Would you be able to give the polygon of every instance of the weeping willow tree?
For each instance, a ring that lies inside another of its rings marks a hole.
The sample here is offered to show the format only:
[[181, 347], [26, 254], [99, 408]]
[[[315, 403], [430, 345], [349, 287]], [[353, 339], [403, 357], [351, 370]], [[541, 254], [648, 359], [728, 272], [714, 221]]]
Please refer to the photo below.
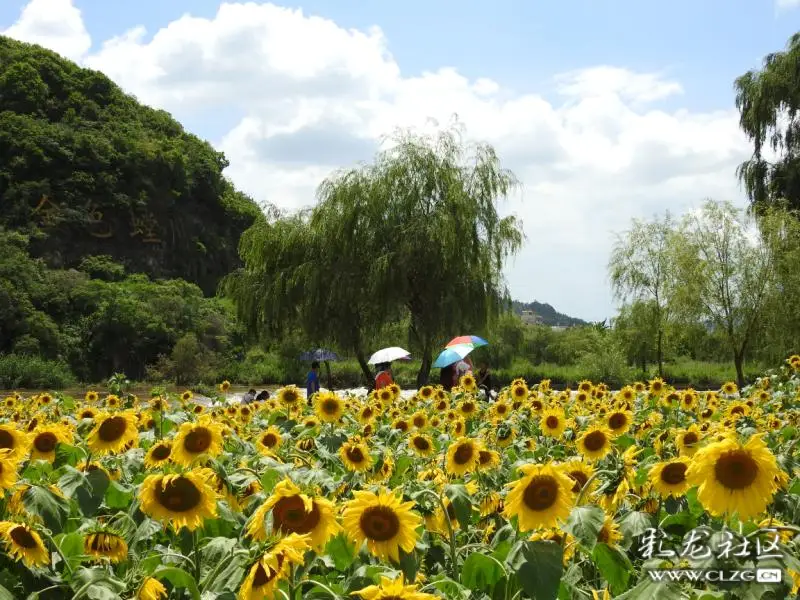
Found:
[[487, 144], [471, 145], [462, 140], [463, 130], [457, 123], [435, 136], [424, 136], [403, 130], [390, 139], [390, 148], [377, 155], [374, 163], [344, 172], [325, 181], [320, 188], [320, 202], [312, 218], [312, 229], [324, 233], [330, 252], [362, 265], [363, 291], [382, 314], [405, 313], [409, 318], [409, 344], [420, 354], [421, 364], [417, 379], [420, 386], [428, 380], [434, 349], [453, 336], [485, 328], [487, 320], [498, 313], [509, 298], [502, 273], [505, 259], [519, 250], [524, 240], [520, 222], [513, 216], [500, 217], [497, 203], [519, 184], [512, 172], [502, 168], [494, 149]]
[[[458, 124], [432, 137], [399, 131], [391, 141], [391, 148], [378, 154], [373, 163], [336, 173], [319, 185], [319, 201], [312, 211], [260, 221], [244, 235], [239, 250], [245, 266], [227, 278], [222, 290], [235, 299], [241, 317], [250, 328], [276, 335], [289, 323], [299, 324], [312, 340], [330, 340], [357, 357], [367, 379], [372, 380], [365, 353], [382, 326], [407, 316], [409, 343], [421, 357], [418, 384], [428, 380], [434, 350], [452, 336], [484, 329], [488, 320], [500, 311], [508, 296], [501, 269], [506, 258], [520, 249], [523, 239], [520, 222], [512, 216], [500, 217], [496, 204], [518, 184], [513, 174], [502, 168], [494, 149], [487, 145], [465, 144]], [[399, 343], [386, 338], [384, 345]]]
[[[749, 71], [735, 81], [736, 103], [740, 113], [740, 126], [753, 143], [753, 156], [738, 167], [737, 174], [743, 183], [755, 209], [760, 212], [766, 206], [785, 205], [795, 210], [800, 209], [800, 106], [800, 33], [796, 33], [790, 40], [785, 51], [771, 54], [765, 58], [762, 69]], [[770, 151], [778, 156], [773, 163], [764, 154]]]

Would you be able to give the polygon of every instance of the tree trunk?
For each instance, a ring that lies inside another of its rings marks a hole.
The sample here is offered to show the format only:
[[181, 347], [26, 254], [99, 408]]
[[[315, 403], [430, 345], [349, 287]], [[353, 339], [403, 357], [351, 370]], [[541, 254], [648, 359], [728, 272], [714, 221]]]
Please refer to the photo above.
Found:
[[429, 342], [426, 342], [424, 347], [422, 359], [417, 378], [417, 387], [420, 388], [428, 383], [432, 361], [432, 350]]
[[365, 379], [366, 384], [365, 387], [369, 390], [374, 389], [375, 382], [374, 381], [374, 375], [371, 369], [366, 360], [364, 353], [360, 349], [356, 349], [355, 353]]
[[736, 371], [737, 383], [740, 390], [744, 387], [745, 381], [743, 369], [744, 357], [744, 352], [740, 352], [734, 351], [734, 362]]
[[663, 351], [662, 346], [663, 334], [663, 330], [659, 327], [658, 331], [657, 340], [657, 351], [658, 373], [658, 377], [663, 377]]
[[331, 391], [333, 391], [333, 383], [332, 378], [329, 361], [324, 361], [325, 367], [326, 369], [328, 388]]

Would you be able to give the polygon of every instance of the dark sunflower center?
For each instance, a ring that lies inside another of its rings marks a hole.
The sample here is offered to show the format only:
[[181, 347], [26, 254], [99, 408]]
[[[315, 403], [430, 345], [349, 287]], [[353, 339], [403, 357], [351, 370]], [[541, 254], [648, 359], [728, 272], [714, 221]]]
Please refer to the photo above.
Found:
[[0, 448], [10, 448], [8, 449], [14, 448], [14, 438], [11, 433], [4, 429], [0, 429]]
[[609, 418], [608, 422], [610, 427], [614, 430], [619, 429], [623, 427], [627, 424], [627, 418], [625, 414], [617, 412], [612, 414]]
[[743, 407], [741, 406], [736, 406], [731, 410], [731, 414], [738, 415], [743, 415], [745, 411]]
[[368, 539], [380, 542], [387, 541], [395, 537], [400, 532], [400, 522], [398, 516], [391, 508], [383, 506], [368, 507], [362, 514], [359, 523], [361, 530]]
[[[257, 588], [261, 587], [269, 583], [277, 575], [277, 571], [270, 568], [269, 570], [265, 569], [263, 565], [259, 561], [254, 577], [252, 587]], [[279, 563], [283, 563], [283, 557], [279, 555]]]
[[468, 463], [472, 461], [474, 456], [474, 449], [471, 443], [464, 444], [460, 444], [457, 448], [454, 454], [453, 459], [456, 464], [463, 465]]
[[90, 410], [84, 410], [80, 415], [81, 420], [82, 419], [92, 418], [94, 417], [94, 413]]
[[526, 487], [523, 494], [523, 503], [530, 509], [536, 511], [543, 511], [553, 506], [557, 499], [558, 495], [558, 485], [555, 479], [548, 475], [541, 475], [533, 478]]
[[10, 537], [17, 545], [27, 549], [35, 548], [37, 547], [37, 543], [35, 539], [26, 527], [22, 526], [17, 526], [10, 531]]
[[540, 410], [544, 407], [543, 406], [542, 402], [538, 400], [534, 400], [531, 405], [534, 409], [535, 410]]
[[294, 403], [298, 400], [298, 396], [296, 392], [292, 391], [288, 391], [283, 394], [283, 399], [285, 403], [292, 404]]
[[554, 416], [548, 416], [546, 420], [545, 421], [546, 426], [550, 429], [556, 429], [559, 425], [559, 421], [558, 417]]
[[575, 482], [572, 488], [573, 493], [578, 493], [585, 486], [588, 481], [588, 477], [584, 472], [576, 470], [568, 473], [568, 474]]
[[704, 418], [710, 418], [713, 414], [713, 409], [709, 408], [707, 408], [702, 411], [701, 416]]
[[186, 450], [192, 453], [201, 453], [206, 451], [210, 447], [212, 440], [211, 432], [206, 427], [196, 427], [185, 437], [183, 445]]
[[474, 411], [475, 409], [475, 405], [471, 402], [465, 402], [462, 406], [462, 412], [466, 413], [470, 413]]
[[312, 510], [309, 512], [306, 511], [303, 500], [300, 496], [283, 497], [277, 502], [272, 509], [275, 529], [279, 529], [285, 533], [296, 533], [300, 535], [308, 534], [316, 528], [321, 519], [321, 515], [316, 503], [312, 503]]
[[746, 488], [752, 484], [758, 476], [759, 470], [757, 463], [753, 459], [747, 452], [739, 450], [735, 450], [722, 455], [717, 461], [715, 467], [715, 475], [718, 482], [728, 489], [737, 490]]
[[373, 413], [372, 409], [370, 408], [365, 408], [362, 412], [362, 417], [366, 419], [368, 419], [372, 417]]
[[163, 460], [167, 459], [170, 455], [171, 451], [170, 447], [166, 445], [161, 444], [153, 448], [151, 455], [155, 460]]
[[328, 415], [334, 415], [338, 413], [339, 409], [339, 403], [334, 399], [328, 399], [323, 402], [321, 406], [322, 412]]
[[514, 390], [514, 396], [519, 398], [524, 397], [526, 392], [524, 388], [520, 387], [515, 387]]
[[696, 444], [698, 441], [698, 437], [696, 433], [692, 432], [687, 432], [683, 438], [683, 443], [688, 446]]
[[55, 448], [58, 441], [56, 435], [51, 432], [44, 432], [39, 434], [35, 437], [34, 444], [37, 451], [44, 453], [52, 452]]
[[408, 423], [402, 420], [399, 420], [395, 425], [395, 429], [399, 430], [404, 432], [408, 430]]
[[162, 506], [173, 512], [186, 512], [194, 509], [201, 503], [202, 497], [201, 493], [191, 480], [184, 477], [180, 477], [165, 484], [162, 480], [161, 485], [157, 485], [155, 493], [156, 499]]
[[484, 465], [490, 463], [492, 459], [492, 454], [488, 451], [483, 450], [479, 451], [478, 460], [481, 465]]
[[415, 437], [413, 441], [414, 445], [417, 449], [422, 451], [426, 451], [430, 449], [430, 444], [426, 438], [420, 437]]
[[347, 458], [352, 462], [356, 464], [362, 463], [365, 459], [364, 454], [358, 446], [347, 448], [346, 453]]
[[588, 451], [595, 452], [601, 450], [606, 443], [607, 439], [605, 434], [601, 431], [591, 431], [584, 439], [584, 446]]
[[666, 483], [672, 485], [676, 485], [685, 481], [686, 477], [687, 465], [681, 462], [674, 463], [670, 463], [664, 467], [661, 473], [661, 480]]
[[268, 433], [263, 435], [261, 441], [262, 445], [268, 448], [272, 448], [276, 445], [278, 440], [276, 435], [273, 433]]
[[413, 423], [415, 427], [420, 428], [424, 426], [425, 424], [425, 419], [422, 417], [416, 417], [413, 419]]
[[125, 432], [127, 425], [126, 419], [120, 416], [116, 416], [105, 419], [99, 428], [98, 433], [99, 438], [104, 442], [111, 442], [119, 440]]

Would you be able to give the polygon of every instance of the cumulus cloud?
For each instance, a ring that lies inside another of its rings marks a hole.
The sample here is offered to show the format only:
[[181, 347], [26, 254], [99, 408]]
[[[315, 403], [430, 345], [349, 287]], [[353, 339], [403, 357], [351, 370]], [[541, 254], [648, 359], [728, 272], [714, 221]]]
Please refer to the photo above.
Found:
[[32, 0], [22, 9], [19, 19], [8, 29], [0, 31], [0, 34], [22, 41], [39, 44], [49, 48], [73, 60], [80, 60], [91, 47], [91, 38], [84, 25], [80, 10], [72, 4], [71, 0]]
[[706, 112], [661, 109], [660, 101], [686, 99], [681, 83], [660, 73], [637, 73], [620, 66], [590, 65], [541, 84], [556, 95], [518, 94], [491, 79], [491, 73], [473, 80], [453, 69], [430, 65], [431, 70], [410, 77], [390, 54], [390, 42], [378, 26], [365, 30], [346, 29], [330, 20], [271, 4], [224, 3], [211, 19], [186, 15], [150, 33], [134, 23], [128, 32], [102, 42], [96, 52], [87, 55], [89, 43], [78, 12], [67, 0], [31, 0], [13, 31], [43, 22], [36, 12], [49, 3], [71, 16], [72, 39], [60, 29], [49, 42], [41, 26], [36, 41], [62, 52], [83, 50], [82, 63], [102, 71], [141, 100], [172, 112], [179, 119], [200, 113], [213, 120], [218, 113], [238, 115], [233, 125], [213, 143], [227, 154], [231, 164], [227, 172], [237, 185], [259, 200], [266, 200], [288, 209], [313, 204], [315, 188], [333, 169], [372, 158], [383, 136], [398, 127], [435, 128], [457, 114], [470, 137], [494, 144], [505, 164], [517, 173], [524, 188], [502, 207], [522, 218], [528, 240], [522, 254], [506, 269], [515, 298], [548, 301], [564, 312], [589, 319], [601, 319], [613, 313], [605, 266], [615, 232], [625, 228], [632, 217], [648, 217], [669, 209], [675, 214], [698, 206], [705, 196], [742, 201], [733, 170], [749, 153], [747, 142], [739, 131], [735, 109]]

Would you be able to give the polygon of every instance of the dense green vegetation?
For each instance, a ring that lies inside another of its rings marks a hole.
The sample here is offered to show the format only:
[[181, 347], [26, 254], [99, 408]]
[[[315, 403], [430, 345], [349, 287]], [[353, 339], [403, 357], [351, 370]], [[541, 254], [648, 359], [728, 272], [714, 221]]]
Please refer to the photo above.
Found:
[[[756, 244], [739, 235], [749, 218], [720, 203], [705, 208], [715, 227], [702, 220], [638, 222], [622, 234], [610, 264], [614, 288], [624, 305], [609, 323], [587, 324], [540, 303], [509, 302], [501, 272], [503, 260], [522, 243], [520, 223], [497, 216], [497, 201], [517, 184], [489, 146], [468, 147], [454, 128], [434, 140], [401, 134], [396, 149], [379, 155], [371, 165], [335, 174], [322, 184], [317, 206], [298, 215], [260, 209], [222, 176], [228, 161], [207, 143], [184, 131], [167, 113], [142, 106], [100, 73], [83, 69], [42, 48], [0, 38], [0, 388], [68, 386], [76, 382], [100, 382], [121, 371], [133, 380], [210, 386], [222, 380], [255, 385], [302, 382], [307, 366], [297, 358], [307, 348], [326, 345], [345, 359], [332, 367], [336, 387], [363, 385], [370, 376], [365, 359], [377, 346], [407, 346], [419, 360], [396, 365], [396, 379], [406, 387], [426, 380], [438, 346], [455, 334], [476, 333], [493, 342], [474, 356], [491, 364], [499, 385], [519, 376], [566, 386], [585, 378], [615, 383], [659, 375], [677, 385], [712, 388], [730, 379], [746, 380], [800, 348], [800, 283], [796, 218], [780, 209], [800, 207], [797, 112], [800, 89], [800, 34], [785, 51], [767, 57], [763, 69], [743, 75], [736, 84], [742, 127], [754, 142], [754, 156], [738, 170], [758, 213]], [[523, 325], [518, 314], [531, 309], [542, 317], [542, 325]], [[772, 164], [762, 154], [769, 144], [778, 155]]]
[[132, 272], [160, 278], [180, 278], [197, 283], [207, 294], [214, 294], [219, 279], [238, 265], [237, 246], [239, 237], [259, 213], [258, 206], [238, 191], [221, 175], [228, 161], [209, 144], [188, 133], [166, 112], [145, 107], [126, 94], [101, 73], [81, 68], [45, 49], [0, 36], [0, 225], [30, 235], [30, 253], [55, 268], [75, 268], [87, 256], [108, 255]]

